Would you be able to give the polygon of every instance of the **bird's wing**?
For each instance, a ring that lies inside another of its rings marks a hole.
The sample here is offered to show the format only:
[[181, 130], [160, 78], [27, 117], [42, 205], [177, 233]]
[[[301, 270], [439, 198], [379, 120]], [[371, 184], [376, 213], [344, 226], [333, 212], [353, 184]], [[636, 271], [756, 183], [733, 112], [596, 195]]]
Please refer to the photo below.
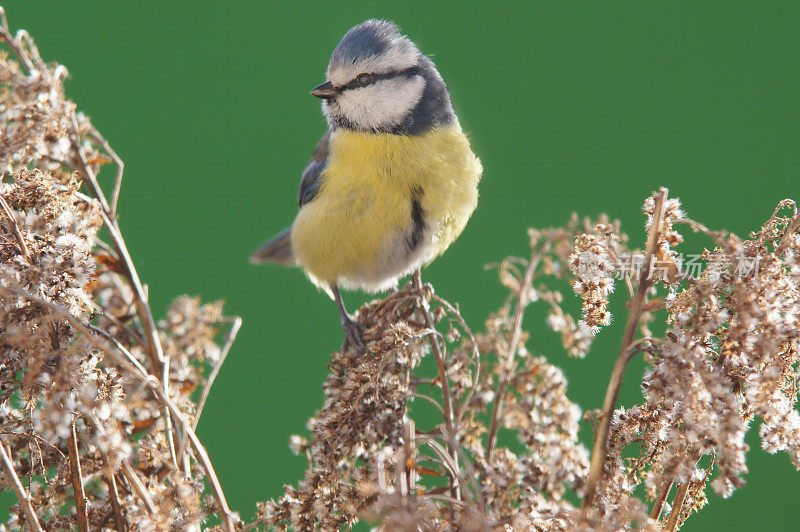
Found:
[[[298, 200], [300, 207], [313, 200], [318, 192], [320, 184], [320, 178], [327, 164], [329, 149], [330, 130], [328, 130], [319, 141], [309, 162], [303, 172], [298, 194]], [[291, 245], [291, 227], [285, 229], [260, 247], [250, 256], [251, 263], [259, 263], [270, 262], [289, 266], [293, 266], [297, 264]]]
[[329, 142], [331, 131], [327, 130], [318, 143], [310, 160], [303, 172], [298, 193], [298, 202], [300, 207], [313, 200], [316, 196], [318, 192], [320, 184], [320, 178], [327, 164], [329, 152]]

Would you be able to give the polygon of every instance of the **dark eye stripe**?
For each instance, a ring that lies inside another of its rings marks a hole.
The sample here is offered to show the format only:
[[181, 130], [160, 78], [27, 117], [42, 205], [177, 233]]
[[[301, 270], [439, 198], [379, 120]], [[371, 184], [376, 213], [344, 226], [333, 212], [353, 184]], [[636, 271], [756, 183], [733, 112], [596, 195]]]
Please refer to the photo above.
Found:
[[[374, 73], [376, 74], [364, 73], [360, 74], [354, 79], [349, 82], [345, 85], [339, 88], [341, 91], [359, 88], [373, 84], [378, 81], [386, 79], [389, 79], [401, 76], [408, 77], [412, 77], [420, 73], [420, 68], [417, 66], [413, 66], [405, 69], [383, 73]], [[365, 74], [368, 74], [371, 78], [370, 82], [364, 86], [358, 79]]]

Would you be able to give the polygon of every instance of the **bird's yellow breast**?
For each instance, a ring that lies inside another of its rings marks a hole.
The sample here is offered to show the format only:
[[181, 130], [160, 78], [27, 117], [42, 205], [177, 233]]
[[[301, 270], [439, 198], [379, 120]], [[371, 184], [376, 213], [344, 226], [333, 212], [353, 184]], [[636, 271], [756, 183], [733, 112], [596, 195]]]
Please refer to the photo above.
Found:
[[481, 172], [481, 166], [459, 124], [438, 128], [417, 136], [382, 134], [337, 130], [331, 135], [329, 158], [321, 178], [318, 196], [300, 209], [292, 230], [292, 246], [299, 263], [316, 281], [331, 285], [338, 282], [365, 287], [380, 286], [381, 277], [401, 276], [407, 271], [392, 271], [390, 261], [402, 262], [396, 250], [413, 227], [412, 202], [417, 197], [428, 234], [425, 243], [424, 258], [429, 261], [442, 253], [459, 235], [477, 204], [477, 187]]

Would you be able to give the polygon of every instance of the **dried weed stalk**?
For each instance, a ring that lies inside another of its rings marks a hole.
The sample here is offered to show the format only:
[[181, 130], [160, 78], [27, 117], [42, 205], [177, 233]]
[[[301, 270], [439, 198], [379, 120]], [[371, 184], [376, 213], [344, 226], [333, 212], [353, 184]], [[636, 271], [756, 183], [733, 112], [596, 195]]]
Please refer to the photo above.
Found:
[[[184, 295], [176, 300], [164, 321], [156, 324], [115, 218], [123, 165], [109, 145], [62, 94], [63, 67], [43, 63], [26, 33], [10, 36], [3, 15], [0, 34], [17, 59], [0, 58], [0, 163], [3, 169], [0, 238], [0, 342], [2, 385], [0, 401], [0, 482], [19, 499], [7, 528], [152, 530], [199, 528], [208, 516], [218, 516], [224, 529], [339, 530], [365, 518], [384, 530], [602, 530], [675, 530], [706, 503], [707, 486], [727, 497], [742, 484], [746, 466], [745, 432], [756, 419], [764, 450], [787, 452], [800, 467], [800, 415], [797, 410], [800, 301], [800, 214], [794, 202], [785, 199], [762, 227], [745, 238], [711, 230], [688, 218], [664, 188], [644, 202], [646, 239], [642, 253], [630, 249], [617, 221], [572, 218], [563, 228], [529, 231], [530, 258], [508, 258], [496, 267], [509, 295], [504, 305], [487, 319], [483, 332], [472, 331], [457, 308], [416, 279], [402, 290], [359, 310], [368, 350], [332, 354], [323, 407], [308, 422], [309, 435], [290, 437], [290, 447], [309, 461], [303, 479], [277, 499], [260, 504], [255, 521], [244, 525], [228, 507], [209, 459], [194, 431], [204, 401], [241, 321], [224, 318], [219, 303], [204, 305]], [[547, 322], [570, 356], [586, 357], [595, 335], [613, 319], [607, 306], [615, 285], [623, 285], [628, 297], [623, 337], [601, 411], [586, 416], [596, 425], [595, 442], [591, 453], [577, 438], [582, 410], [569, 399], [563, 370], [526, 347], [530, 335], [522, 328], [526, 308], [535, 302], [548, 308]], [[701, 258], [711, 266], [692, 276], [674, 247], [681, 243], [680, 224], [705, 235], [714, 247]], [[641, 381], [642, 402], [626, 409], [616, 405], [630, 358], [644, 355], [648, 368]], [[111, 161], [118, 167], [111, 200], [107, 200], [96, 177], [101, 166]], [[583, 301], [582, 316], [576, 320], [564, 308], [559, 283], [571, 288]], [[223, 323], [232, 324], [223, 348], [215, 340]], [[661, 337], [650, 332], [657, 319], [667, 330]], [[204, 479], [215, 500], [202, 499]], [[191, 391], [204, 387], [197, 407]], [[107, 242], [97, 237], [102, 226], [108, 231]]]

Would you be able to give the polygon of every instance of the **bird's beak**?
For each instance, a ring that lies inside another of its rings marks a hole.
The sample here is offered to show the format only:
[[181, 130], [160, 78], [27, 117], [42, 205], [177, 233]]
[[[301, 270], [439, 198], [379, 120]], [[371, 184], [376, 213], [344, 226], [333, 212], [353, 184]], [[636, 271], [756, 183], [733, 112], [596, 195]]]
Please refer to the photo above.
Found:
[[315, 88], [310, 92], [310, 94], [319, 98], [326, 99], [330, 99], [335, 97], [338, 93], [334, 86], [330, 81], [326, 81]]

